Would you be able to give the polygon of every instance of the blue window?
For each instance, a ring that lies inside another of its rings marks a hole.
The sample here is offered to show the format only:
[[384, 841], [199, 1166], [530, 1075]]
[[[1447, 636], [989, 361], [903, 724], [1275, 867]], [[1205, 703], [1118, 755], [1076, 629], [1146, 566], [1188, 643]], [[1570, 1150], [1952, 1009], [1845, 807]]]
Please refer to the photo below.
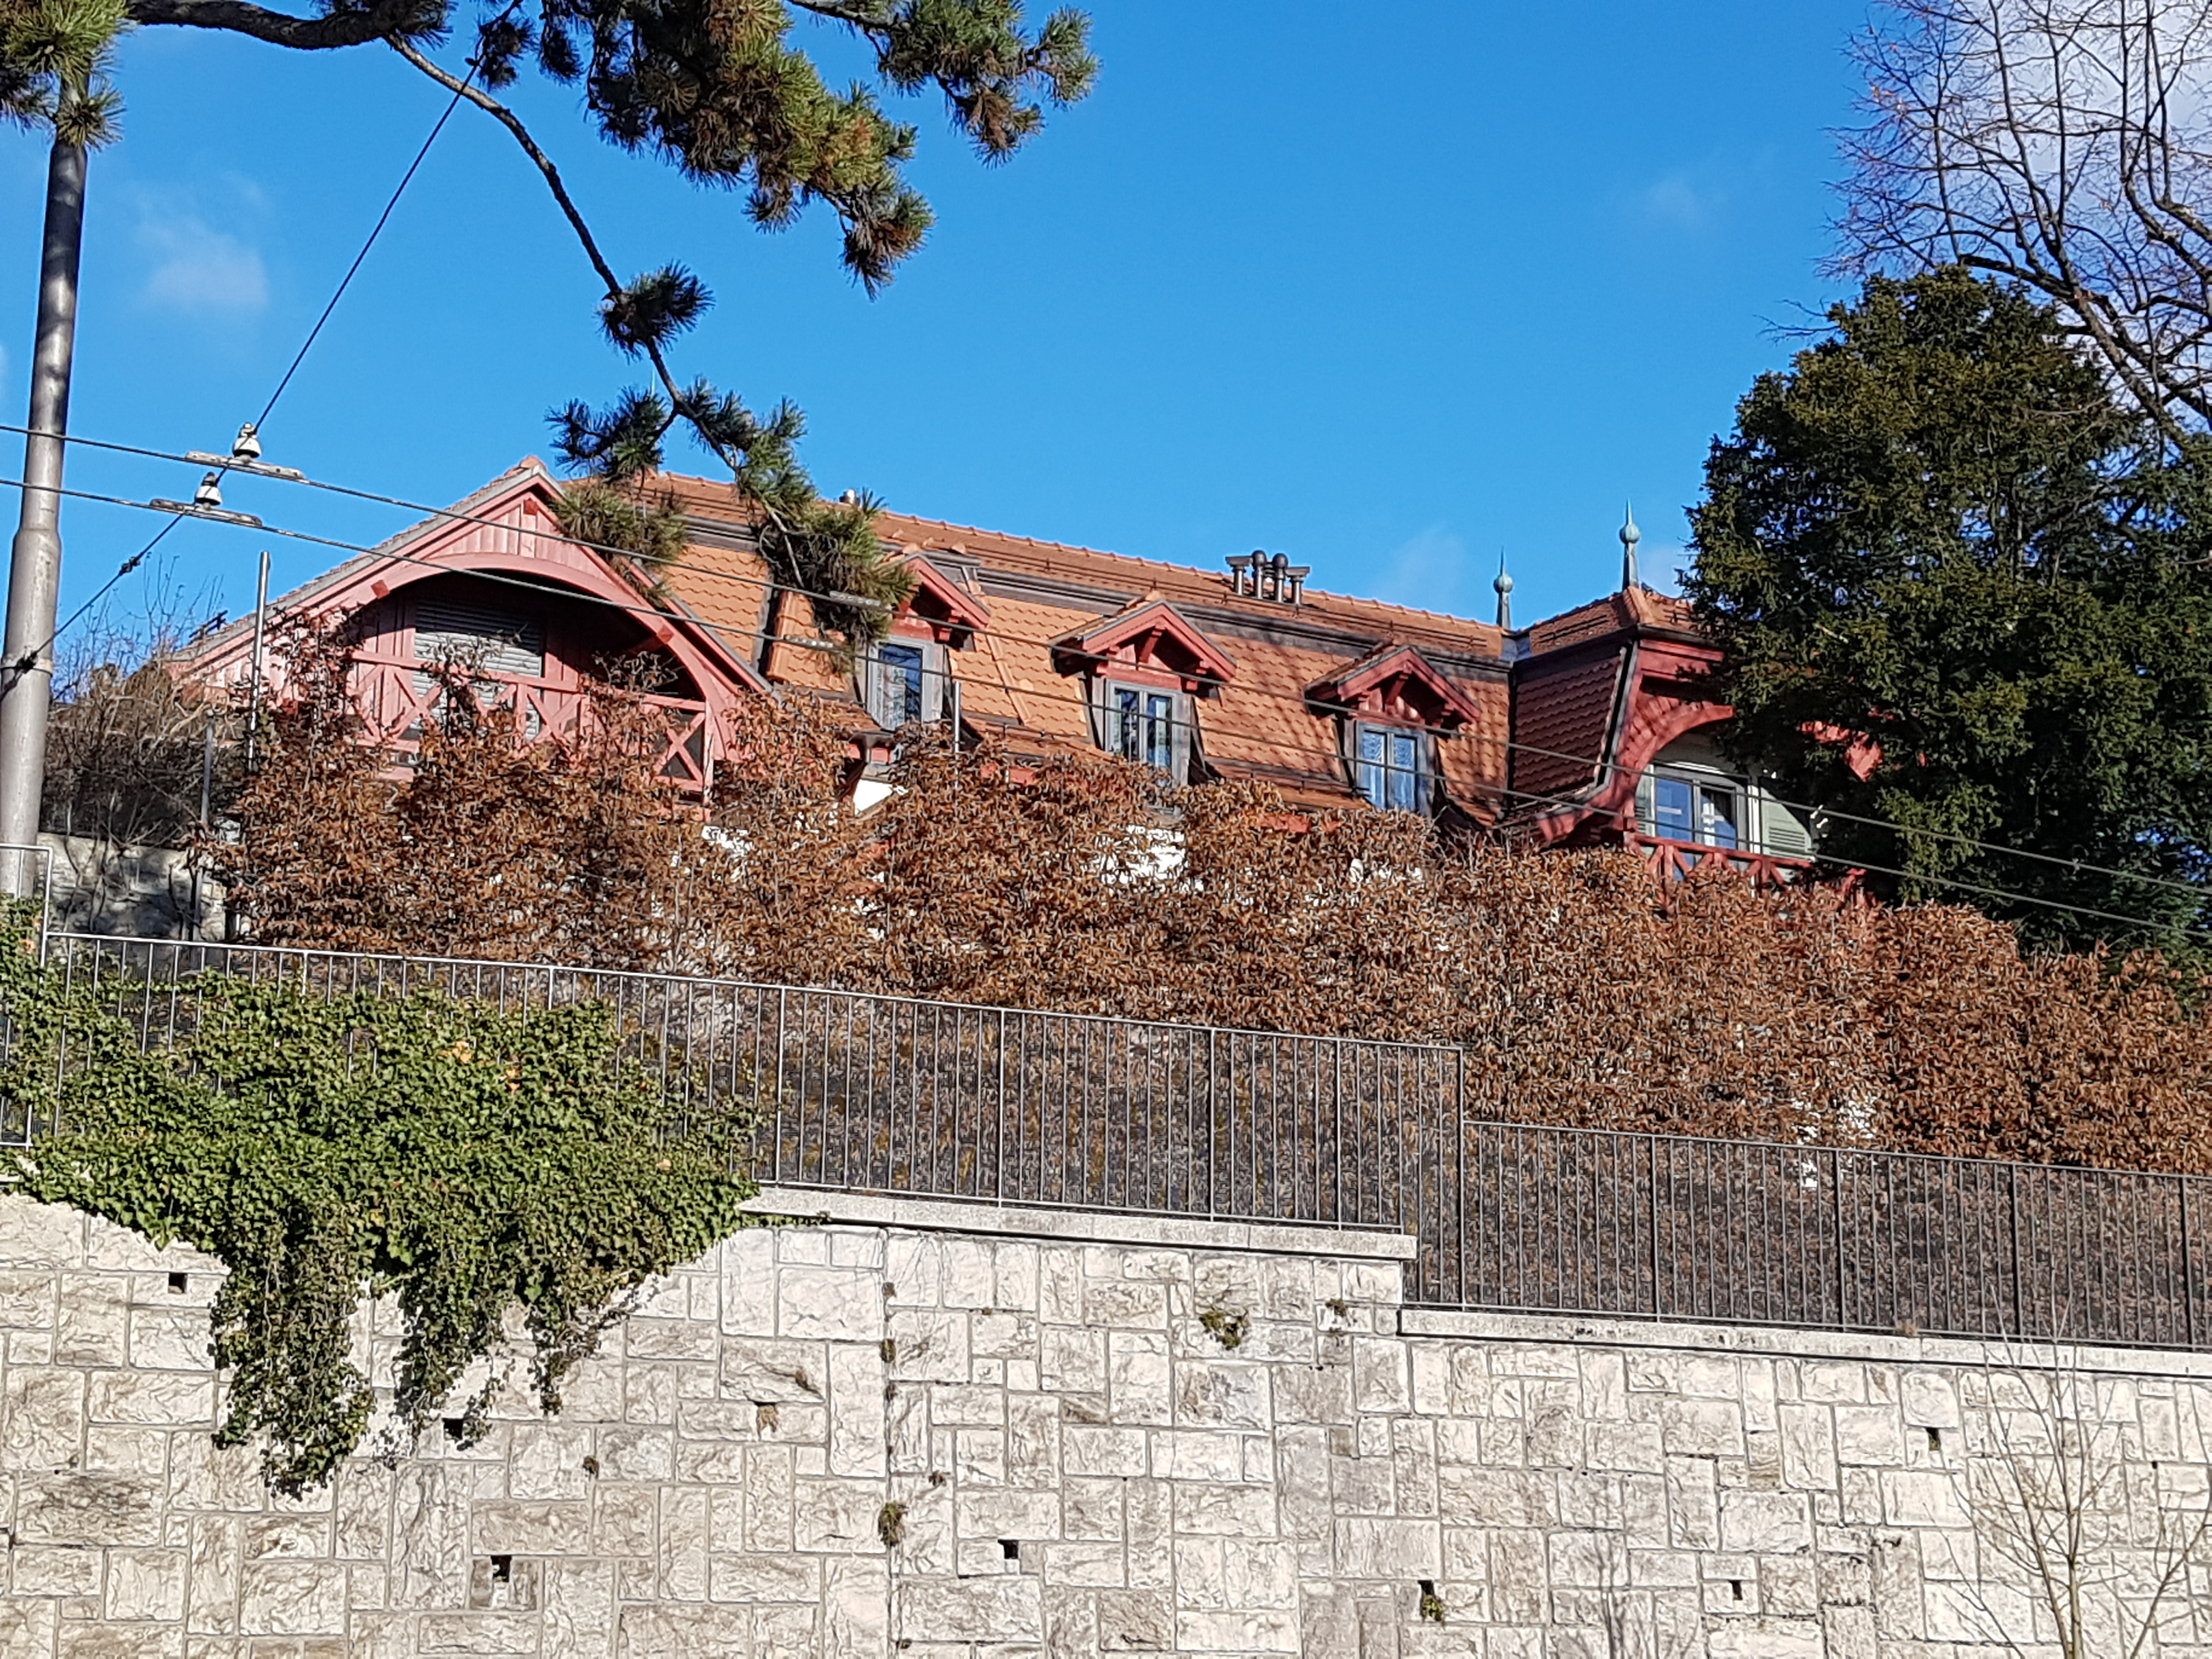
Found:
[[1172, 774], [1175, 758], [1175, 698], [1173, 694], [1127, 687], [1113, 687], [1111, 746], [1125, 758]]
[[877, 717], [886, 730], [894, 730], [906, 723], [924, 718], [924, 653], [918, 646], [886, 643], [877, 647], [878, 680]]
[[1358, 728], [1358, 786], [1362, 795], [1376, 807], [1388, 811], [1419, 811], [1425, 810], [1427, 793], [1423, 772], [1421, 732], [1400, 727], [1362, 726]]
[[1726, 783], [1654, 772], [1650, 778], [1648, 833], [1657, 837], [1733, 850], [1740, 845], [1743, 814], [1741, 793]]

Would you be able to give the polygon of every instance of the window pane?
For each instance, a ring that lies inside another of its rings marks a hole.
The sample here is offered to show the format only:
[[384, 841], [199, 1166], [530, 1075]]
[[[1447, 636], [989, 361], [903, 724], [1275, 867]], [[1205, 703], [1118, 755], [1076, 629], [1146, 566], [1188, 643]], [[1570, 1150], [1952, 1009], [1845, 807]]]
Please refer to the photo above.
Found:
[[1147, 697], [1146, 759], [1149, 764], [1164, 773], [1173, 769], [1173, 700], [1170, 696], [1155, 694]]
[[1691, 785], [1682, 780], [1663, 777], [1654, 778], [1653, 801], [1653, 832], [1661, 838], [1686, 841], [1696, 839], [1692, 818], [1693, 800]]
[[1423, 762], [1423, 733], [1397, 726], [1357, 726], [1355, 780], [1359, 792], [1371, 805], [1386, 811], [1425, 811], [1426, 782]]
[[1732, 850], [1738, 846], [1737, 822], [1739, 814], [1739, 799], [1733, 790], [1701, 786], [1699, 792], [1703, 811], [1702, 839], [1711, 845]]
[[1118, 718], [1117, 750], [1123, 757], [1133, 761], [1142, 759], [1142, 737], [1139, 694], [1133, 690], [1121, 689], [1115, 691]]
[[881, 715], [890, 728], [921, 719], [923, 714], [923, 654], [919, 647], [897, 645], [879, 646]]
[[1390, 772], [1389, 805], [1392, 810], [1412, 811], [1419, 810], [1419, 775], [1412, 770], [1394, 768]]
[[1358, 727], [1356, 735], [1358, 764], [1356, 769], [1357, 786], [1362, 796], [1378, 809], [1387, 807], [1385, 771], [1382, 763], [1384, 754], [1384, 733], [1376, 728]]

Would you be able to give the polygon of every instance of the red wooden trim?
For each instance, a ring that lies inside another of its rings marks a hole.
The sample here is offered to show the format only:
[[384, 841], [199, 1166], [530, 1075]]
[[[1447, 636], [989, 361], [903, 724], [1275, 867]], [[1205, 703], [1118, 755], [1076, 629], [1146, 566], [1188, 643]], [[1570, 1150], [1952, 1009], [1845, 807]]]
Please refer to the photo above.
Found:
[[[1434, 666], [1417, 647], [1408, 644], [1387, 647], [1331, 679], [1321, 681], [1309, 690], [1308, 697], [1322, 702], [1342, 704], [1364, 718], [1392, 720], [1402, 724], [1451, 727], [1477, 720], [1480, 714], [1469, 699]], [[1408, 686], [1419, 686], [1431, 704], [1429, 709], [1411, 718], [1388, 713], [1394, 700], [1415, 708], [1419, 705], [1404, 695]]]
[[913, 620], [927, 627], [939, 643], [952, 643], [948, 635], [988, 628], [991, 612], [982, 599], [949, 577], [921, 552], [909, 553], [903, 561], [904, 568], [915, 580], [915, 590], [901, 607], [895, 623]]
[[[1117, 674], [1122, 667], [1153, 666], [1178, 676], [1193, 691], [1232, 680], [1236, 664], [1218, 645], [1164, 599], [1138, 605], [1084, 631], [1065, 636], [1053, 647], [1057, 666], [1064, 674], [1098, 662], [1111, 665]], [[1158, 662], [1162, 646], [1171, 642], [1190, 662], [1188, 669]]]

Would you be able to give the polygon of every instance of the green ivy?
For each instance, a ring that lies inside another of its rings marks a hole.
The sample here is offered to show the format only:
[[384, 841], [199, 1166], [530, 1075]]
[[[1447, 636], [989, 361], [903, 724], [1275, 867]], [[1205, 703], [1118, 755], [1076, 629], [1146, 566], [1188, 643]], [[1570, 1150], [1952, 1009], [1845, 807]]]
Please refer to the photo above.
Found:
[[[596, 1003], [517, 1013], [440, 994], [318, 995], [301, 987], [204, 974], [175, 988], [174, 1042], [145, 1051], [116, 985], [76, 986], [36, 960], [31, 921], [20, 909], [0, 914], [0, 1000], [15, 1039], [0, 1073], [0, 1096], [15, 1121], [60, 1126], [15, 1158], [22, 1190], [109, 1218], [163, 1244], [179, 1240], [217, 1256], [231, 1270], [212, 1307], [215, 1362], [230, 1375], [219, 1444], [262, 1438], [264, 1480], [288, 1496], [322, 1484], [364, 1437], [375, 1398], [351, 1342], [351, 1318], [365, 1297], [392, 1295], [404, 1319], [393, 1407], [402, 1436], [421, 1434], [476, 1360], [497, 1352], [513, 1310], [534, 1346], [533, 1382], [543, 1409], [558, 1410], [562, 1381], [649, 1277], [695, 1257], [742, 1225], [750, 1114], [675, 1107], [614, 1012]], [[501, 1377], [496, 1365], [464, 1407], [462, 1441], [479, 1437]]]

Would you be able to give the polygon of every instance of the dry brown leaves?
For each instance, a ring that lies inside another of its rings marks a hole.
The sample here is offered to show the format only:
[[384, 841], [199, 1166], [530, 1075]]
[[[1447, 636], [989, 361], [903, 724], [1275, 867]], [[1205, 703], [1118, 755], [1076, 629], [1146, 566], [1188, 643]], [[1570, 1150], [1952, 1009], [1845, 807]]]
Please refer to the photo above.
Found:
[[1167, 793], [1144, 770], [1111, 761], [1017, 758], [989, 742], [954, 757], [935, 732], [915, 734], [894, 766], [894, 794], [863, 820], [845, 805], [844, 738], [835, 716], [797, 696], [739, 712], [709, 811], [686, 805], [651, 767], [651, 714], [618, 687], [599, 692], [589, 731], [521, 748], [504, 716], [472, 714], [465, 697], [410, 772], [352, 741], [342, 642], [294, 640], [300, 699], [276, 712], [274, 757], [244, 792], [231, 865], [259, 939], [348, 949], [515, 957], [840, 986], [943, 999], [1230, 1025], [1449, 1042], [1468, 1049], [1474, 1109], [1516, 1120], [2123, 1166], [2212, 1170], [2212, 1030], [2187, 1006], [2194, 993], [2154, 958], [2022, 957], [2008, 928], [1962, 908], [1853, 908], [1820, 891], [1761, 896], [1739, 878], [1693, 878], [1662, 902], [1644, 868], [1623, 853], [1535, 854], [1441, 844], [1420, 821], [1382, 813], [1293, 816], [1266, 789], [1221, 785]]

